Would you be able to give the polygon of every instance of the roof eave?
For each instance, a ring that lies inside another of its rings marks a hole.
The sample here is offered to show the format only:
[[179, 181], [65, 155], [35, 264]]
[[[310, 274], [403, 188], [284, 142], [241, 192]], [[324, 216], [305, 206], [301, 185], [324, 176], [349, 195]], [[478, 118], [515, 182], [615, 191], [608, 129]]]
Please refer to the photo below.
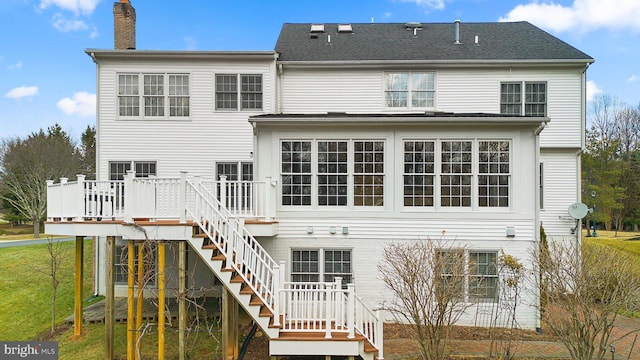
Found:
[[311, 114], [303, 117], [299, 115], [294, 117], [285, 115], [249, 117], [249, 122], [259, 125], [292, 125], [296, 124], [303, 125], [346, 125], [359, 124], [382, 125], [392, 124], [397, 125], [463, 125], [467, 124], [480, 125], [499, 125], [536, 126], [550, 122], [550, 117], [496, 116], [406, 116], [383, 116], [377, 115], [368, 117], [367, 115], [351, 116], [346, 115], [342, 116], [331, 116]]
[[378, 66], [383, 65], [387, 66], [418, 65], [451, 66], [501, 66], [508, 65], [525, 66], [529, 65], [542, 66], [544, 65], [551, 66], [565, 65], [570, 66], [592, 64], [595, 60], [590, 58], [588, 59], [510, 59], [497, 60], [491, 59], [469, 60], [335, 60], [305, 61], [279, 60], [278, 63], [285, 66], [298, 67], [329, 66], [343, 65], [344, 66]]
[[273, 60], [277, 58], [277, 54], [274, 50], [262, 51], [194, 51], [172, 50], [115, 50], [93, 49], [85, 49], [85, 53], [90, 56], [95, 60], [129, 59], [164, 59], [171, 60], [194, 59], [241, 59], [264, 60]]

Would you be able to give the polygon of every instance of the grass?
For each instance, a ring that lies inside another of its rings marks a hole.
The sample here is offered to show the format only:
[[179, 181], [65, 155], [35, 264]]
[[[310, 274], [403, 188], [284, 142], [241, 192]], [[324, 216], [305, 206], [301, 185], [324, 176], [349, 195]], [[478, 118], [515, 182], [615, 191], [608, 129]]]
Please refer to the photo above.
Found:
[[640, 257], [640, 240], [631, 240], [629, 239], [640, 237], [640, 232], [618, 232], [617, 238], [614, 231], [598, 231], [598, 237], [583, 237], [588, 241], [592, 241], [615, 248], [624, 252]]
[[[0, 325], [0, 341], [21, 341], [34, 339], [37, 335], [50, 328], [51, 316], [50, 306], [51, 286], [51, 278], [40, 271], [47, 271], [47, 263], [50, 258], [46, 244], [25, 246], [0, 249], [0, 288], [2, 292], [0, 299]], [[56, 303], [56, 315], [58, 324], [62, 323], [65, 318], [73, 312], [73, 294], [75, 241], [61, 243], [65, 258], [59, 271], [61, 282], [58, 289], [58, 295]], [[92, 261], [92, 240], [86, 240], [84, 244], [85, 248], [84, 277], [84, 298], [90, 297], [92, 293], [91, 285]]]

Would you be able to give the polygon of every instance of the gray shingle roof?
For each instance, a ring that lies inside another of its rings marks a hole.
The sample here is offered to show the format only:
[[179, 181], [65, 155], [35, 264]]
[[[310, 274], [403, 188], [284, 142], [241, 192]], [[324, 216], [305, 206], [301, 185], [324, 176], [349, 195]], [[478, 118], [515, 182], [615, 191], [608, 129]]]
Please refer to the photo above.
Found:
[[[467, 23], [462, 22], [460, 26], [460, 44], [455, 44], [455, 23], [426, 23], [421, 25], [421, 30], [415, 31], [407, 29], [404, 23], [390, 23], [352, 24], [353, 32], [338, 32], [338, 24], [324, 24], [324, 32], [318, 34], [317, 38], [312, 38], [310, 31], [312, 24], [284, 24], [276, 45], [276, 50], [280, 55], [279, 61], [468, 61], [507, 61], [511, 60], [526, 61], [574, 60], [585, 62], [593, 62], [591, 57], [557, 38], [527, 22]], [[475, 45], [475, 36], [479, 38], [478, 45]]]

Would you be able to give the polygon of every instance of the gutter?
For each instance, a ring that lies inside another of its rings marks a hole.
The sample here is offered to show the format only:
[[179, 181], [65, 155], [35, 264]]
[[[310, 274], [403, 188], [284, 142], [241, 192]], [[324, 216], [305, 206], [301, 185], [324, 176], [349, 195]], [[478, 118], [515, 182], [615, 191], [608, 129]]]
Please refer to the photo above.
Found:
[[388, 59], [386, 60], [305, 60], [300, 61], [288, 60], [282, 60], [278, 63], [289, 66], [298, 66], [302, 67], [309, 66], [335, 66], [339, 65], [352, 66], [378, 66], [382, 65], [386, 66], [401, 65], [466, 65], [470, 66], [485, 65], [545, 65], [573, 65], [590, 64], [594, 62], [594, 59], [495, 59], [480, 59], [458, 60], [396, 60]]

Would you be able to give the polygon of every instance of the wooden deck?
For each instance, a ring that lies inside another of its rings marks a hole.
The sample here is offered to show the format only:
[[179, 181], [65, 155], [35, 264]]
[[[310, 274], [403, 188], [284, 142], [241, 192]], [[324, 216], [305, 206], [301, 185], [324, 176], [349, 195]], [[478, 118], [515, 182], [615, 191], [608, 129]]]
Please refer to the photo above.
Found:
[[[105, 300], [100, 301], [88, 306], [83, 309], [83, 317], [85, 323], [104, 323], [105, 315]], [[116, 323], [126, 323], [127, 317], [127, 298], [115, 298], [114, 313]], [[220, 316], [220, 310], [219, 299], [214, 297], [208, 297], [204, 302], [204, 309], [208, 318], [213, 318], [218, 319]], [[143, 321], [147, 322], [149, 321], [156, 322], [158, 313], [157, 305], [149, 299], [145, 299], [143, 310]], [[166, 310], [167, 317], [173, 321], [178, 319], [178, 305], [174, 298], [168, 298], [165, 302], [168, 309]], [[73, 323], [75, 319], [74, 315], [65, 318], [65, 322], [69, 323]], [[195, 311], [192, 307], [190, 311], [190, 316], [195, 316]]]

